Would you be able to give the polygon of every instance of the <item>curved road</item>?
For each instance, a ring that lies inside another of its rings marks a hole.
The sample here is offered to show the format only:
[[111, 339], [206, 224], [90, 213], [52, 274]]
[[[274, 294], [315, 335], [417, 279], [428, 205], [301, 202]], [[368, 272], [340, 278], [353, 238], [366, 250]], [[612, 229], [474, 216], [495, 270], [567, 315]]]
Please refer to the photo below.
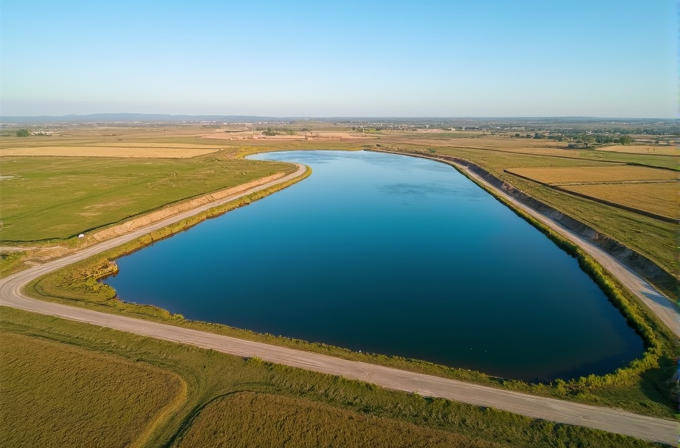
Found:
[[154, 230], [234, 199], [302, 175], [307, 168], [298, 164], [298, 170], [293, 174], [245, 192], [166, 219], [142, 229], [89, 247], [80, 252], [18, 273], [0, 280], [0, 305], [115, 329], [154, 338], [206, 348], [237, 356], [258, 357], [266, 361], [372, 383], [387, 388], [417, 393], [423, 396], [440, 397], [470, 404], [495, 408], [531, 417], [587, 427], [673, 445], [678, 443], [678, 422], [638, 415], [620, 410], [592, 406], [535, 396], [385, 367], [250, 341], [163, 324], [27, 298], [21, 290], [30, 281], [42, 275], [122, 244]]

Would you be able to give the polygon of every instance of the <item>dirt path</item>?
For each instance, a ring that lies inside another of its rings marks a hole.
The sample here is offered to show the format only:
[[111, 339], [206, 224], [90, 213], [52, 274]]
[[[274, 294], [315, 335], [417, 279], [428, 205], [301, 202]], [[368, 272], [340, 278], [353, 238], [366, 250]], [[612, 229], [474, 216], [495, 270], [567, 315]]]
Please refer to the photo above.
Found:
[[142, 235], [236, 198], [294, 178], [303, 174], [306, 168], [298, 164], [298, 170], [293, 174], [245, 192], [235, 197], [224, 199], [172, 217], [149, 226], [89, 247], [80, 252], [48, 263], [31, 268], [0, 280], [0, 305], [115, 329], [154, 338], [206, 348], [237, 356], [258, 357], [266, 361], [373, 383], [383, 387], [417, 393], [424, 396], [440, 397], [475, 405], [492, 407], [523, 415], [557, 422], [588, 427], [653, 441], [676, 445], [678, 440], [678, 422], [638, 415], [620, 410], [592, 406], [535, 396], [385, 367], [255, 342], [117, 315], [105, 313], [27, 298], [21, 291], [28, 282], [40, 276], [132, 240]]

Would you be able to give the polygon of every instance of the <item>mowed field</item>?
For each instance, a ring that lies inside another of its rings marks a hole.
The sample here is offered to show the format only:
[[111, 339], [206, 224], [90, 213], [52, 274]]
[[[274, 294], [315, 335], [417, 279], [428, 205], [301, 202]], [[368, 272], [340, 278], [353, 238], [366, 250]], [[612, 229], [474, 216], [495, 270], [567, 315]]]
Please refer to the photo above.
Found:
[[674, 219], [680, 219], [680, 183], [676, 182], [668, 183], [641, 183], [586, 185], [573, 185], [562, 187], [566, 190], [582, 194], [592, 198], [599, 199], [645, 211]]
[[184, 399], [186, 383], [177, 375], [148, 365], [81, 349], [65, 343], [1, 331], [2, 344], [0, 350], [0, 445], [4, 447], [56, 447], [127, 447], [144, 440], [177, 404]]
[[506, 169], [507, 172], [545, 184], [583, 195], [596, 200], [600, 200], [630, 208], [636, 211], [646, 212], [670, 219], [680, 219], [680, 183], [678, 179], [680, 173], [671, 170], [625, 165], [600, 167], [548, 167], [514, 168]]
[[606, 166], [589, 166], [555, 167], [510, 168], [505, 171], [543, 183], [551, 185], [564, 185], [586, 183], [607, 183], [653, 181], [673, 181], [678, 180], [680, 173], [675, 171], [635, 166], [621, 165], [608, 165]]
[[0, 447], [125, 447], [282, 446], [290, 447], [359, 446], [422, 447], [437, 446], [546, 448], [555, 446], [606, 448], [651, 447], [657, 445], [628, 437], [523, 417], [505, 412], [389, 390], [328, 375], [264, 363], [256, 359], [246, 359], [197, 348], [2, 307], [0, 311], [0, 374]]
[[110, 145], [72, 146], [50, 146], [5, 148], [0, 151], [0, 157], [19, 156], [46, 156], [69, 157], [114, 157], [159, 158], [190, 158], [215, 152], [219, 148], [209, 147], [199, 147], [188, 145], [181, 146], [171, 145], [135, 144]]
[[648, 154], [669, 155], [680, 156], [680, 149], [674, 146], [641, 145], [616, 145], [612, 146], [609, 146], [598, 148], [597, 151], [605, 151], [638, 154]]
[[279, 172], [290, 173], [296, 168], [289, 164], [234, 159], [225, 151], [204, 156], [184, 159], [63, 157], [2, 157], [0, 169], [0, 194], [2, 201], [0, 212], [2, 241], [20, 242], [67, 238], [153, 210], [164, 205], [265, 177]]

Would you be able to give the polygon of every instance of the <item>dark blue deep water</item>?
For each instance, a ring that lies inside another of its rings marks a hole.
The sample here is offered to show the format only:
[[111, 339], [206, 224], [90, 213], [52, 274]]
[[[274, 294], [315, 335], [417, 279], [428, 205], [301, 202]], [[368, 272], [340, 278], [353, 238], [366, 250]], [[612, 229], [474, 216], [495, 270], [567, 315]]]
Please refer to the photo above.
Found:
[[611, 372], [643, 353], [643, 342], [573, 258], [554, 245], [546, 237], [448, 165], [422, 159], [366, 152], [297, 151], [257, 155], [256, 159], [302, 162], [313, 168], [312, 176], [296, 185], [118, 260], [120, 274], [105, 281], [116, 289], [123, 300], [155, 305], [194, 320], [200, 320], [376, 353], [414, 358], [509, 378], [541, 380]]

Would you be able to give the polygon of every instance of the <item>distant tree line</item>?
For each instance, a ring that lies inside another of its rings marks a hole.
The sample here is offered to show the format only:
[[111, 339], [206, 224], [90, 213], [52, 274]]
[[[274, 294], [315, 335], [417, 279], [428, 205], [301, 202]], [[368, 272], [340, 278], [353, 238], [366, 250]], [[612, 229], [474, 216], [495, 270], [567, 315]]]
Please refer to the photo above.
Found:
[[296, 134], [295, 130], [287, 128], [277, 128], [267, 127], [266, 129], [262, 128], [258, 128], [256, 129], [262, 131], [262, 134], [266, 136], [285, 135], [294, 135]]
[[536, 132], [533, 134], [528, 134], [522, 135], [519, 133], [515, 133], [513, 137], [518, 138], [549, 139], [562, 142], [563, 141], [573, 142], [575, 144], [569, 147], [576, 147], [580, 146], [587, 147], [592, 145], [615, 144], [629, 145], [633, 142], [633, 138], [628, 135], [617, 136], [619, 135], [588, 133], [571, 133], [567, 132], [563, 133], [542, 133]]

